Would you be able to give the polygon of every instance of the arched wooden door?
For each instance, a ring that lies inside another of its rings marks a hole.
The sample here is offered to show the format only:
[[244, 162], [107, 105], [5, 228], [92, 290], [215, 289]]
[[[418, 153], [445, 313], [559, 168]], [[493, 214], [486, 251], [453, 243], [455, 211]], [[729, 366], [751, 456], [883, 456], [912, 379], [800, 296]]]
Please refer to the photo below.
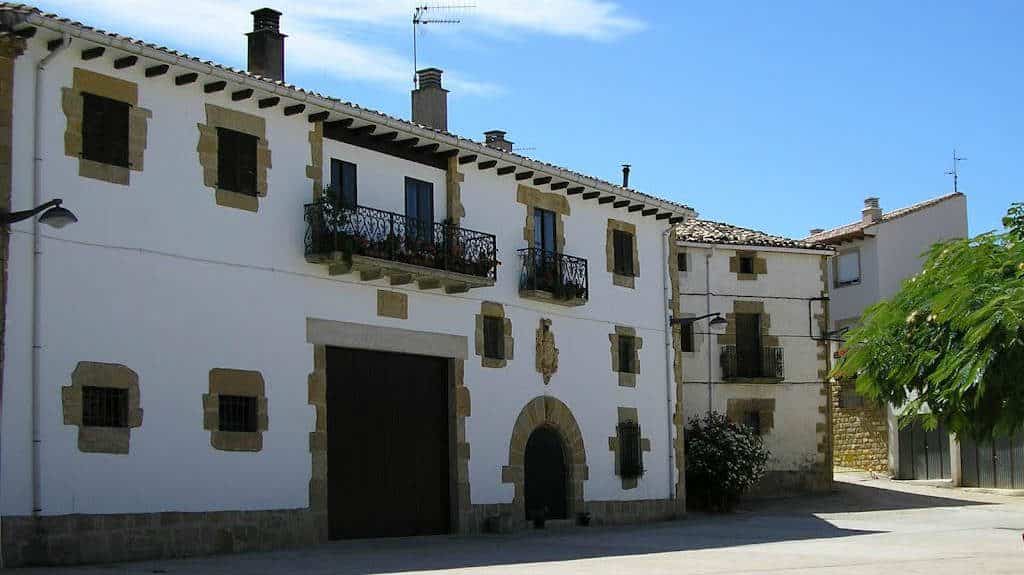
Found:
[[549, 427], [539, 427], [531, 433], [526, 445], [524, 460], [524, 482], [526, 519], [535, 519], [540, 513], [546, 519], [565, 519], [567, 515], [568, 494], [567, 489], [567, 472], [565, 455], [561, 438], [555, 430]]

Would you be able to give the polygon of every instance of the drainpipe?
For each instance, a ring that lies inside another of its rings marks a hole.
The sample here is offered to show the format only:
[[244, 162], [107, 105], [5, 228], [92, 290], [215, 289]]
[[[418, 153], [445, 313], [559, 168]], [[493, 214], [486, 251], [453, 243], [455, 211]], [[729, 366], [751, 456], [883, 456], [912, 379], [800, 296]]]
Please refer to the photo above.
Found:
[[[707, 374], [708, 414], [710, 415], [713, 410], [712, 356], [712, 344], [711, 337], [710, 320], [708, 320], [709, 326], [707, 330], [707, 355], [708, 359]], [[710, 270], [710, 262], [714, 252], [714, 246], [710, 247], [705, 255], [706, 304], [706, 313], [710, 315], [711, 313]]]
[[[37, 218], [33, 218], [32, 301], [32, 356], [31, 379], [31, 418], [32, 440], [31, 461], [32, 483], [32, 516], [38, 518], [41, 513], [41, 475], [40, 458], [41, 444], [39, 399], [42, 343], [41, 332], [41, 247], [40, 224]], [[41, 204], [42, 188], [41, 184], [43, 155], [42, 135], [43, 73], [49, 63], [69, 46], [71, 39], [70, 34], [64, 34], [62, 44], [39, 61], [35, 73], [33, 122], [34, 163], [33, 176], [33, 205]]]
[[673, 233], [674, 225], [670, 225], [663, 233], [662, 249], [666, 272], [663, 276], [663, 289], [665, 308], [665, 339], [666, 387], [667, 431], [669, 495], [670, 500], [675, 500], [675, 444], [672, 437], [674, 412], [673, 407], [673, 389], [674, 385], [673, 368], [674, 353], [673, 349], [671, 317], [672, 317], [670, 286], [672, 267], [668, 259], [668, 242], [676, 240]]

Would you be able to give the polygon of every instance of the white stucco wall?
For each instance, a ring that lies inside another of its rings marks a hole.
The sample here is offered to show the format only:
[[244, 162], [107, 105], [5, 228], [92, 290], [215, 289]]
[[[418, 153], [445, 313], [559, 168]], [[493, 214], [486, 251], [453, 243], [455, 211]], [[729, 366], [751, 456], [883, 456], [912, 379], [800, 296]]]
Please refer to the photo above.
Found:
[[[472, 503], [511, 502], [512, 485], [500, 483], [515, 417], [531, 398], [549, 393], [569, 405], [582, 430], [590, 472], [583, 491], [587, 500], [668, 498], [672, 478], [668, 464], [670, 406], [666, 398], [662, 239], [667, 222], [570, 197], [571, 215], [565, 219], [566, 253], [589, 259], [590, 302], [574, 309], [520, 299], [516, 250], [523, 247], [524, 207], [516, 202], [516, 180], [466, 164], [462, 194], [465, 227], [496, 234], [501, 265], [496, 286], [454, 295], [359, 280], [354, 275], [328, 276], [326, 267], [304, 261], [302, 205], [310, 200], [308, 124], [304, 116], [284, 117], [279, 108], [258, 111], [255, 100], [231, 102], [230, 91], [205, 96], [201, 83], [175, 88], [172, 74], [146, 80], [142, 65], [115, 72], [107, 56], [84, 63], [69, 49], [47, 68], [43, 104], [43, 198], [61, 197], [80, 221], [59, 231], [43, 227], [41, 266], [42, 351], [40, 387], [42, 500], [43, 514], [297, 508], [307, 506], [310, 462], [308, 433], [314, 426], [314, 409], [307, 404], [307, 374], [312, 370], [313, 350], [305, 340], [306, 317], [460, 335], [470, 338], [464, 378], [472, 398], [472, 416], [467, 419]], [[130, 187], [78, 177], [77, 160], [63, 155], [64, 118], [58, 88], [70, 85], [73, 65], [124, 78], [139, 84], [139, 105], [151, 110], [144, 172], [132, 172]], [[31, 224], [15, 224], [11, 239], [0, 448], [0, 509], [5, 516], [31, 513]], [[204, 101], [266, 117], [272, 159], [267, 194], [256, 213], [216, 206], [212, 190], [204, 187], [196, 148]], [[84, 454], [77, 449], [77, 427], [63, 424], [60, 392], [79, 360], [121, 363], [138, 372], [144, 416], [142, 427], [132, 429], [130, 455]], [[202, 395], [208, 391], [208, 371], [216, 366], [261, 371], [265, 379], [270, 422], [261, 453], [233, 453], [214, 450], [202, 425]], [[325, 139], [325, 177], [331, 156], [358, 163], [360, 204], [403, 213], [405, 175], [434, 182], [436, 221], [444, 219], [445, 172]], [[13, 208], [26, 209], [32, 202], [32, 70], [46, 47], [36, 38], [16, 64]], [[501, 302], [513, 323], [516, 356], [504, 369], [483, 369], [473, 351], [474, 319], [483, 300]], [[618, 406], [636, 407], [652, 451], [644, 453], [645, 474], [636, 489], [623, 490], [607, 442], [615, 431]], [[613, 286], [605, 265], [606, 220], [610, 217], [637, 223], [641, 273], [634, 290]], [[608, 336], [616, 324], [633, 326], [644, 340], [637, 388], [620, 388], [612, 370]], [[559, 370], [546, 387], [534, 366], [534, 336], [540, 318], [550, 318], [560, 354]], [[409, 320], [376, 317], [377, 288], [408, 293]]]
[[[775, 471], [807, 470], [817, 459], [818, 431], [816, 425], [824, 420], [818, 408], [825, 405], [825, 398], [821, 393], [817, 342], [813, 338], [821, 337], [817, 324], [809, 325], [809, 319], [822, 312], [822, 302], [809, 300], [821, 296], [821, 254], [774, 251], [757, 251], [757, 257], [766, 259], [767, 274], [759, 275], [756, 280], [738, 280], [737, 274], [729, 271], [729, 260], [737, 251], [729, 246], [716, 246], [711, 250], [701, 247], [685, 246], [680, 248], [688, 253], [688, 272], [680, 272], [681, 310], [683, 315], [698, 316], [710, 313], [732, 314], [734, 301], [761, 301], [770, 319], [769, 335], [777, 337], [784, 354], [785, 378], [781, 383], [756, 384], [723, 382], [717, 335], [712, 333], [710, 354], [711, 410], [725, 414], [729, 399], [775, 398], [774, 427], [762, 435], [771, 454], [768, 469]], [[683, 352], [684, 394], [684, 412], [688, 421], [708, 411], [709, 371], [708, 320], [700, 320], [694, 326], [694, 352]], [[706, 293], [706, 257], [710, 253], [710, 309]]]

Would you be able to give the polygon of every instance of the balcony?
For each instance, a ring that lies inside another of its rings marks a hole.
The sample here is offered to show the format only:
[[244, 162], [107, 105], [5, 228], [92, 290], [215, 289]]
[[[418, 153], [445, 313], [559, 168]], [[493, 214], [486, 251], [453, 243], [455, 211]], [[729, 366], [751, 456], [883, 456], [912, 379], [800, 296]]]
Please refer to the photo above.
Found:
[[476, 287], [493, 286], [496, 278], [497, 256], [495, 236], [446, 224], [424, 222], [404, 215], [362, 206], [339, 207], [324, 199], [305, 206], [306, 235], [305, 240], [305, 257], [308, 262], [328, 264], [330, 275], [357, 273], [364, 282], [388, 276], [392, 286], [416, 282], [420, 289], [442, 288], [449, 293], [460, 293]]
[[521, 266], [519, 289], [521, 297], [564, 306], [583, 306], [588, 300], [588, 271], [586, 259], [535, 248], [518, 249]]
[[734, 345], [726, 345], [721, 347], [721, 363], [723, 380], [739, 381], [752, 380], [770, 380], [774, 382], [782, 381], [785, 376], [783, 347], [738, 348]]

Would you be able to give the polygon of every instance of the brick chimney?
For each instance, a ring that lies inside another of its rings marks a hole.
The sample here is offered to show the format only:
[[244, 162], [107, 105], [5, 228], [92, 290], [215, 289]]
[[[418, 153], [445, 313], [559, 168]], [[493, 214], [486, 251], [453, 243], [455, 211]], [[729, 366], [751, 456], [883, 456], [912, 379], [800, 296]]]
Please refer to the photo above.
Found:
[[280, 32], [280, 20], [281, 12], [268, 8], [262, 8], [251, 12], [254, 18], [253, 31], [246, 34], [248, 38], [248, 60], [247, 69], [250, 73], [260, 75], [270, 79], [284, 81], [284, 40], [286, 36]]
[[862, 211], [862, 222], [867, 224], [880, 221], [882, 216], [882, 210], [881, 210], [878, 197], [869, 197], [864, 200], [864, 207]]
[[492, 130], [484, 133], [485, 137], [485, 145], [498, 150], [509, 153], [512, 153], [513, 142], [506, 140], [505, 137], [506, 132], [499, 130]]
[[412, 122], [431, 127], [443, 131], [447, 131], [447, 98], [448, 90], [444, 89], [441, 82], [442, 70], [435, 68], [426, 68], [417, 71], [418, 87], [412, 91]]
[[629, 188], [629, 178], [630, 174], [631, 166], [630, 164], [622, 164], [622, 188]]

